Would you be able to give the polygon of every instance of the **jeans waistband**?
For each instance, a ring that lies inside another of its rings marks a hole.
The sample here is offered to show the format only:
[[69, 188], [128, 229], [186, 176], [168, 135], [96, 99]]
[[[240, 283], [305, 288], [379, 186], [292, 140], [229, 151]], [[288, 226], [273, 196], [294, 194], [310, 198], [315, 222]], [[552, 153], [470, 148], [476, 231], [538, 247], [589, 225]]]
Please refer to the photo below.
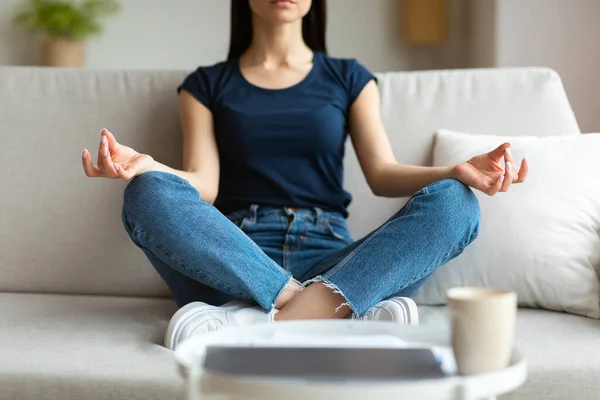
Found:
[[318, 207], [303, 208], [285, 207], [262, 206], [254, 204], [247, 209], [239, 210], [227, 215], [229, 219], [242, 218], [247, 218], [249, 222], [256, 223], [259, 218], [263, 218], [277, 216], [288, 218], [292, 216], [312, 216], [314, 219], [316, 224], [323, 224], [325, 217], [335, 217], [341, 219], [345, 218], [339, 213], [330, 211], [326, 211]]

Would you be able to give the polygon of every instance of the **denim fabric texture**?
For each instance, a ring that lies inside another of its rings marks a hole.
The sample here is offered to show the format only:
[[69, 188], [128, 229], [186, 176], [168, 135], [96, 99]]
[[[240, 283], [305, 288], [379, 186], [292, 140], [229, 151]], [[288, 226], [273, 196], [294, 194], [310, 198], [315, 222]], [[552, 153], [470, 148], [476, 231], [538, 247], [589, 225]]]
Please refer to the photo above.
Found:
[[291, 279], [308, 284], [319, 280], [343, 295], [354, 316], [359, 317], [380, 300], [395, 296], [410, 297], [436, 269], [458, 255], [476, 238], [479, 231], [480, 213], [477, 200], [470, 188], [455, 180], [443, 180], [425, 187], [412, 196], [408, 203], [379, 228], [355, 242], [341, 214], [316, 208], [265, 207], [257, 205], [225, 215], [201, 199], [200, 193], [187, 181], [173, 174], [162, 172], [148, 172], [134, 178], [125, 189], [122, 217], [125, 228], [133, 241], [144, 253], [170, 289], [180, 307], [194, 300], [219, 305], [236, 298], [257, 302], [266, 312], [272, 310], [277, 299]]

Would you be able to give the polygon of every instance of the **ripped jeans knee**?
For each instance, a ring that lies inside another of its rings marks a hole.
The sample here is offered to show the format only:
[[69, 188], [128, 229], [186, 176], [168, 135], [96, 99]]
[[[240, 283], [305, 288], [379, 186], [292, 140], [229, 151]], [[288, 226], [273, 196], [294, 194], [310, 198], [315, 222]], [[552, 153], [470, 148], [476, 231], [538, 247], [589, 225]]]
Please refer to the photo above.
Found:
[[320, 275], [316, 277], [308, 280], [303, 283], [303, 287], [306, 287], [313, 283], [320, 282], [324, 286], [330, 289], [332, 289], [334, 294], [338, 294], [342, 296], [345, 301], [335, 309], [335, 314], [344, 307], [349, 307], [352, 315], [352, 319], [356, 319], [359, 317], [354, 310], [354, 308], [347, 298], [337, 285], [334, 284], [325, 279], [323, 276]]

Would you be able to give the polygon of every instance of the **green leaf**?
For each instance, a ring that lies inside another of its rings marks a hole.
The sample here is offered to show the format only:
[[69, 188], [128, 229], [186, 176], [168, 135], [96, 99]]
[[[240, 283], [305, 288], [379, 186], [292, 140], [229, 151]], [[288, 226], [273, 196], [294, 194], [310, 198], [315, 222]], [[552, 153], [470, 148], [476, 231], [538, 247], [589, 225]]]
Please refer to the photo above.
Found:
[[15, 11], [14, 22], [26, 30], [34, 32], [41, 32], [53, 36], [79, 40], [101, 33], [103, 20], [116, 14], [121, 9], [118, 0], [83, 0], [79, 1], [71, 0], [24, 0]]

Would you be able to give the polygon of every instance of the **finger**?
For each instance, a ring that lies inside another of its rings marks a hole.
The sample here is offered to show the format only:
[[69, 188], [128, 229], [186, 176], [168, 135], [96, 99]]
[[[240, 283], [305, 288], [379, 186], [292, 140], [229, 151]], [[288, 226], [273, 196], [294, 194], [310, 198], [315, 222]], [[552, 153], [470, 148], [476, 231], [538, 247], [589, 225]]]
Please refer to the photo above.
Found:
[[529, 170], [529, 163], [527, 158], [526, 157], [522, 160], [520, 168], [518, 172], [518, 177], [516, 182], [514, 183], [521, 183], [525, 181], [527, 177]]
[[501, 188], [505, 179], [505, 175], [500, 175], [500, 177], [496, 180], [494, 184], [490, 186], [490, 187], [486, 193], [490, 196], [493, 196], [500, 191]]
[[505, 150], [504, 160], [505, 158], [505, 164], [507, 172], [507, 175], [510, 175], [511, 180], [511, 184], [518, 179], [518, 172], [517, 172], [515, 163], [512, 154], [510, 147]]
[[104, 176], [103, 172], [96, 166], [95, 165], [94, 166], [92, 161], [91, 156], [87, 150], [88, 149], [84, 149], [82, 153], [82, 163], [85, 174], [89, 177], [100, 177]]
[[488, 156], [495, 161], [498, 162], [504, 157], [506, 149], [510, 147], [510, 143], [506, 142], [494, 150], [488, 153]]
[[128, 180], [132, 179], [135, 175], [135, 174], [132, 170], [128, 170], [124, 168], [124, 166], [117, 164], [115, 164], [116, 170], [119, 177], [123, 179]]
[[117, 170], [116, 170], [111, 158], [110, 153], [108, 150], [108, 145], [106, 142], [105, 147], [103, 151], [103, 156], [102, 161], [104, 168], [104, 172], [106, 176], [115, 179], [113, 178], [118, 178]]
[[99, 168], [105, 173], [107, 177], [116, 178], [117, 174], [113, 163], [111, 157], [108, 145], [108, 139], [103, 134], [103, 138], [101, 141], [101, 148], [98, 163]]
[[506, 192], [509, 190], [512, 183], [512, 178], [509, 172], [507, 171], [504, 176], [499, 192]]
[[132, 179], [137, 174], [137, 170], [135, 166], [135, 162], [125, 162], [127, 163], [120, 164], [120, 170], [122, 170], [123, 175], [129, 179]]
[[514, 179], [513, 180], [514, 172], [513, 174], [514, 167], [513, 162], [511, 162], [505, 159], [505, 165], [506, 165], [503, 182], [500, 189], [500, 192], [506, 192], [510, 189], [510, 185], [513, 183]]
[[513, 181], [512, 174], [512, 169], [513, 167], [510, 162], [506, 162], [506, 166], [504, 174], [504, 178], [501, 187], [499, 191], [502, 192], [507, 192], [509, 189]]
[[98, 167], [102, 172], [105, 169], [103, 161], [104, 154], [104, 150], [106, 146], [106, 142], [107, 140], [104, 134], [103, 136], [102, 134], [98, 149], [97, 162]]

